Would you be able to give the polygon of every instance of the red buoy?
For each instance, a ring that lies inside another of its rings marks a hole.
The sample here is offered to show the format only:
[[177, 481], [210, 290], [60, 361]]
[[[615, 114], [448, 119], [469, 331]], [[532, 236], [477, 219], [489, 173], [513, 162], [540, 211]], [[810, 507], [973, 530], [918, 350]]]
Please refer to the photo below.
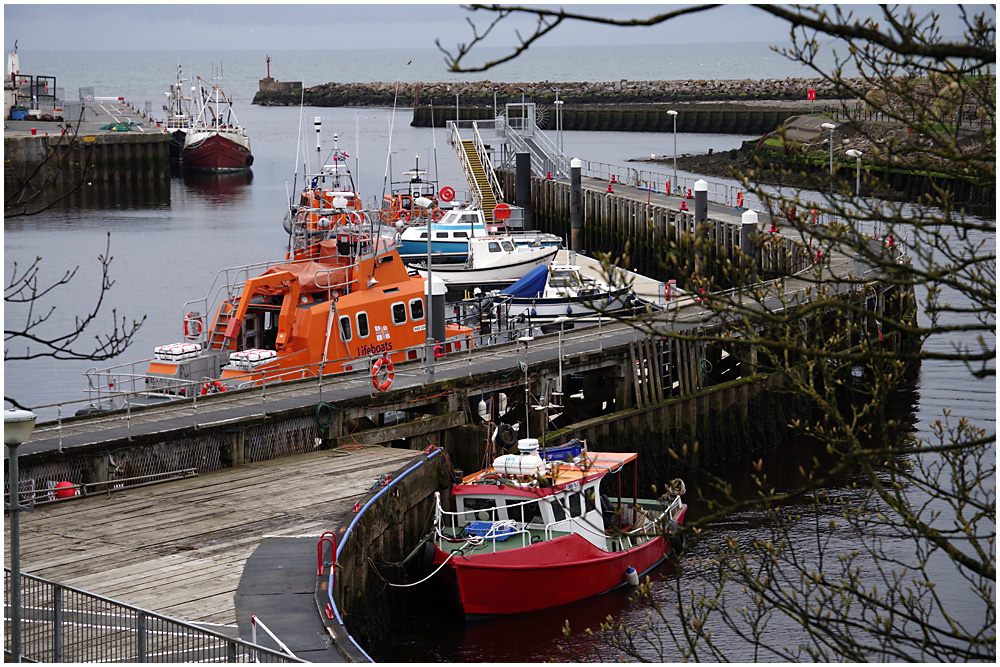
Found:
[[68, 481], [61, 481], [55, 485], [55, 494], [57, 498], [70, 498], [76, 496], [76, 491], [73, 484]]

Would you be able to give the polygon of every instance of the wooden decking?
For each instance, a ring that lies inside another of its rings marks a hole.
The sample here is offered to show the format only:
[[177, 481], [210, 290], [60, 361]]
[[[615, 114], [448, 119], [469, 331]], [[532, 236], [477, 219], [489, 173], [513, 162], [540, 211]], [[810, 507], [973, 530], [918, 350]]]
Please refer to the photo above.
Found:
[[[157, 485], [40, 506], [21, 515], [21, 570], [27, 573], [185, 621], [235, 626], [234, 596], [246, 561], [265, 536], [317, 536], [351, 515], [354, 502], [362, 497], [383, 474], [392, 472], [417, 453], [404, 450], [376, 447], [321, 451], [242, 466]], [[9, 521], [5, 519], [5, 563], [10, 563]]]

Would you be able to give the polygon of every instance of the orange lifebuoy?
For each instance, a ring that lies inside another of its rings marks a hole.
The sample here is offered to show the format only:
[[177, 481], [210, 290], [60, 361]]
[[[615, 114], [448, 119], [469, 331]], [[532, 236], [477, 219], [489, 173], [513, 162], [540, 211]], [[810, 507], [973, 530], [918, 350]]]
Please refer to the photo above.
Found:
[[[372, 367], [371, 377], [373, 386], [379, 391], [385, 391], [390, 387], [394, 377], [394, 366], [392, 360], [386, 355], [384, 355], [375, 362]], [[379, 381], [379, 375], [383, 367], [385, 363], [386, 377], [384, 381]]]
[[410, 212], [404, 209], [405, 210], [401, 210], [398, 216], [398, 220], [404, 222], [408, 222], [410, 219]]
[[183, 326], [185, 338], [192, 341], [199, 338], [204, 328], [202, 319], [198, 313], [191, 311], [185, 315]]
[[443, 212], [439, 209], [434, 209], [432, 213], [432, 217], [434, 221], [439, 221], [441, 220], [443, 216]]
[[736, 200], [738, 209], [739, 208], [743, 208], [744, 199], [743, 195], [742, 190], [739, 190], [737, 196]]
[[441, 199], [446, 202], [454, 200], [455, 193], [454, 189], [449, 186], [446, 186], [441, 189], [439, 194]]
[[202, 386], [200, 394], [204, 396], [211, 393], [222, 393], [228, 390], [227, 389], [226, 385], [220, 381], [216, 380], [216, 381], [207, 382]]

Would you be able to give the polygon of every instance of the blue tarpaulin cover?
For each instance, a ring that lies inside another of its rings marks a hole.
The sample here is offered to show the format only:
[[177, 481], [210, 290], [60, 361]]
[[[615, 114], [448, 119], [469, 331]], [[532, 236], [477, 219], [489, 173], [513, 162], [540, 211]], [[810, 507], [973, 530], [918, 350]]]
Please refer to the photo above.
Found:
[[517, 298], [536, 298], [540, 297], [544, 291], [547, 281], [548, 266], [544, 264], [533, 269], [520, 279], [505, 289], [500, 292]]

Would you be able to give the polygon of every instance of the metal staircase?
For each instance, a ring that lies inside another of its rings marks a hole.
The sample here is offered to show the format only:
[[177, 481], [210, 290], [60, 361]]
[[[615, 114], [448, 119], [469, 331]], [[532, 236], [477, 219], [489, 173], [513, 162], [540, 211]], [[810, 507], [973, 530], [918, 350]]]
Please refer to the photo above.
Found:
[[[504, 195], [494, 171], [497, 167], [514, 170], [516, 153], [530, 153], [532, 174], [538, 177], [569, 178], [569, 160], [545, 134], [537, 128], [535, 103], [506, 104], [504, 115], [491, 120], [447, 121], [452, 133], [450, 140], [457, 154], [476, 204], [482, 207], [487, 224], [493, 224], [493, 209], [499, 201], [504, 201]], [[489, 143], [489, 149], [484, 141], [484, 135]]]

